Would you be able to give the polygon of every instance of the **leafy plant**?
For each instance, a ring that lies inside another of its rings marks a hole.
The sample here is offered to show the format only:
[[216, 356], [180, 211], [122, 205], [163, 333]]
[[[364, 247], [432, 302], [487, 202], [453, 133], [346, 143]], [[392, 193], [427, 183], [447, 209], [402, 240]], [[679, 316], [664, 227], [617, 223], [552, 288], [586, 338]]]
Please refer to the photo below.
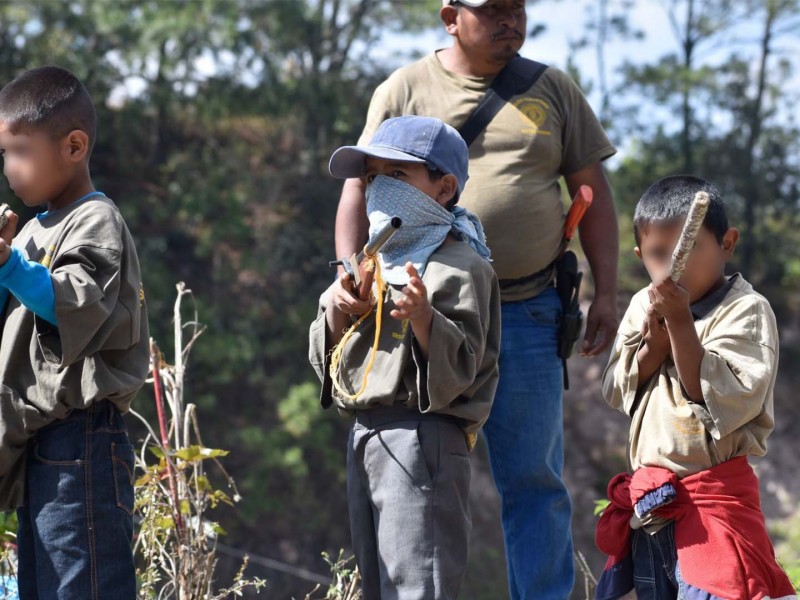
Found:
[[360, 589], [360, 576], [357, 566], [352, 566], [355, 557], [345, 557], [344, 551], [340, 549], [338, 557], [334, 560], [326, 551], [321, 554], [332, 570], [333, 580], [325, 592], [325, 596], [313, 596], [322, 589], [319, 585], [307, 595], [304, 600], [360, 600], [362, 597]]
[[[223, 528], [209, 517], [209, 512], [221, 504], [233, 505], [241, 499], [233, 481], [218, 459], [228, 455], [227, 451], [209, 448], [202, 443], [196, 408], [193, 404], [184, 404], [183, 387], [185, 367], [192, 347], [203, 331], [197, 320], [196, 310], [192, 321], [184, 324], [181, 317], [181, 306], [185, 296], [193, 297], [190, 290], [180, 283], [174, 308], [175, 328], [175, 365], [170, 365], [165, 362], [155, 342], [151, 339], [151, 368], [158, 420], [158, 434], [149, 422], [136, 412], [130, 412], [142, 421], [148, 432], [137, 458], [137, 466], [143, 473], [136, 482], [136, 512], [141, 517], [135, 549], [141, 561], [138, 571], [141, 598], [174, 598], [180, 600], [222, 599], [232, 595], [240, 596], [245, 588], [259, 590], [266, 585], [265, 580], [244, 578], [247, 556], [229, 588], [213, 590], [213, 577], [216, 565], [216, 539], [225, 533]], [[205, 471], [207, 461], [213, 462], [227, 480], [229, 492], [214, 487]], [[184, 346], [182, 333], [184, 327], [189, 327], [192, 333]], [[151, 455], [156, 461], [147, 461]]]
[[0, 599], [13, 599], [18, 598], [17, 594], [16, 577], [16, 538], [17, 522], [16, 513], [12, 512], [0, 513]]

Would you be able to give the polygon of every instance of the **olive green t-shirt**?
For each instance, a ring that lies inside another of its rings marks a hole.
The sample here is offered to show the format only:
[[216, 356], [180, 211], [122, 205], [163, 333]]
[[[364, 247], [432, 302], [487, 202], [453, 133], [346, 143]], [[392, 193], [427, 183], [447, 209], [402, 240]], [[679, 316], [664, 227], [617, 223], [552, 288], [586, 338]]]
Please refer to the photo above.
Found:
[[310, 327], [309, 359], [322, 384], [320, 402], [325, 409], [333, 404], [343, 411], [363, 410], [379, 406], [401, 404], [424, 413], [435, 412], [457, 418], [466, 433], [476, 433], [488, 418], [499, 378], [498, 359], [500, 348], [500, 296], [496, 277], [488, 262], [465, 243], [460, 241], [444, 244], [431, 255], [422, 278], [433, 310], [428, 358], [422, 358], [408, 320], [401, 321], [389, 316], [397, 300], [402, 297], [401, 286], [389, 286], [384, 301], [378, 347], [371, 369], [367, 371], [375, 338], [376, 310], [361, 324], [349, 340], [342, 355], [339, 383], [350, 396], [360, 389], [366, 375], [367, 386], [357, 399], [345, 398], [332, 386], [325, 311], [329, 293], [322, 294], [320, 314]]
[[[495, 270], [500, 280], [520, 279], [546, 268], [559, 254], [564, 218], [559, 178], [606, 159], [616, 152], [578, 86], [563, 71], [550, 67], [528, 91], [511, 98], [470, 146], [469, 180], [459, 202], [462, 206], [478, 215], [484, 227]], [[492, 79], [460, 76], [445, 69], [435, 53], [396, 71], [375, 90], [359, 145], [368, 143], [379, 124], [387, 118], [410, 114], [436, 117], [456, 128], [460, 127], [474, 110], [491, 84]], [[522, 285], [502, 286], [502, 300], [511, 301], [536, 296], [547, 283], [540, 280]]]
[[93, 197], [30, 220], [14, 239], [13, 244], [27, 259], [49, 267], [55, 298], [56, 327], [39, 318], [11, 294], [2, 313], [2, 336], [0, 346], [0, 510], [12, 509], [19, 505], [24, 488], [25, 448], [29, 439], [37, 430], [77, 409], [85, 409], [96, 401], [108, 399], [124, 413], [145, 381], [149, 360], [149, 331], [139, 263], [133, 240], [116, 206], [107, 197]]

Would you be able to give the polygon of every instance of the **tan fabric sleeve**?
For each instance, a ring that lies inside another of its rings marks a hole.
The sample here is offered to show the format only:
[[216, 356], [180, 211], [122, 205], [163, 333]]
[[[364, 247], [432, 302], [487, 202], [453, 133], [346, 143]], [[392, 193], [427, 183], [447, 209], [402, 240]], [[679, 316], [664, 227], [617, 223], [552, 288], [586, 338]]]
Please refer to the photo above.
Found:
[[641, 332], [641, 327], [644, 316], [641, 305], [641, 292], [633, 298], [621, 322], [608, 363], [602, 376], [602, 389], [605, 400], [611, 407], [630, 416], [637, 398], [637, 390], [639, 385], [638, 366], [638, 352], [643, 339]]
[[328, 337], [326, 315], [325, 313], [331, 287], [320, 296], [318, 316], [311, 324], [309, 332], [309, 361], [317, 376], [322, 384], [320, 392], [320, 404], [325, 410], [333, 404], [332, 387], [332, 381], [329, 374], [330, 356], [328, 349]]
[[368, 144], [375, 132], [383, 121], [391, 117], [402, 116], [404, 112], [405, 100], [403, 92], [403, 86], [398, 76], [392, 75], [377, 87], [371, 99], [364, 128], [358, 141], [358, 145], [364, 145]]
[[605, 160], [616, 152], [600, 122], [579, 87], [567, 74], [551, 68], [552, 74], [556, 79], [562, 98], [561, 104], [557, 107], [562, 113], [562, 150], [561, 171], [562, 175], [569, 175], [585, 167]]
[[703, 344], [705, 350], [701, 365], [701, 384], [705, 405], [693, 407], [709, 432], [717, 440], [730, 434], [760, 415], [772, 390], [777, 366], [777, 328], [774, 315], [764, 300], [759, 298], [753, 303], [754, 296], [748, 296], [728, 309]]

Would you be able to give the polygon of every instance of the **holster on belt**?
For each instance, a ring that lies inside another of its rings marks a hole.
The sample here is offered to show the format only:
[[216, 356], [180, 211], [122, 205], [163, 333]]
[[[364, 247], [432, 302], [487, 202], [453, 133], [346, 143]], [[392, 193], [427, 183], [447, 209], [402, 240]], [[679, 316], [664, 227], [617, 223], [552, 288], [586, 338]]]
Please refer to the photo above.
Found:
[[559, 329], [557, 353], [563, 364], [564, 390], [569, 390], [569, 380], [566, 361], [571, 356], [582, 329], [583, 316], [579, 304], [579, 292], [583, 273], [578, 270], [578, 263], [576, 255], [569, 249], [561, 255], [556, 264], [556, 290], [560, 299], [563, 311]]

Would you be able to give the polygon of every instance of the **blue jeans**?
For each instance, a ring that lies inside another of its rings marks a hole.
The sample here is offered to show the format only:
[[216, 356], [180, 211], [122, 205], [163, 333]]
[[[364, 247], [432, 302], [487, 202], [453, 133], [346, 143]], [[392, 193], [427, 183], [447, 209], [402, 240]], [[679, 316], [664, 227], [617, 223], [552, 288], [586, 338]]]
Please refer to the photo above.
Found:
[[85, 410], [74, 410], [67, 418], [55, 422], [40, 430], [29, 443], [25, 506], [18, 509], [18, 579], [21, 600], [96, 600], [103, 599], [126, 600], [135, 598], [135, 570], [131, 545], [133, 528], [133, 451], [122, 415], [109, 401], [101, 401]]
[[571, 532], [571, 501], [562, 479], [563, 457], [562, 363], [557, 354], [557, 334], [562, 308], [554, 288], [548, 288], [534, 299], [502, 304], [502, 330], [499, 383], [490, 417], [484, 428], [494, 480], [501, 498], [503, 527], [507, 561], [510, 595], [512, 599], [563, 600], [569, 597], [574, 581], [573, 552]]
[[681, 578], [677, 558], [677, 552], [674, 540], [674, 522], [673, 521], [651, 536], [642, 529], [632, 531], [631, 545], [634, 585], [638, 600], [681, 600], [685, 599], [684, 584]]

